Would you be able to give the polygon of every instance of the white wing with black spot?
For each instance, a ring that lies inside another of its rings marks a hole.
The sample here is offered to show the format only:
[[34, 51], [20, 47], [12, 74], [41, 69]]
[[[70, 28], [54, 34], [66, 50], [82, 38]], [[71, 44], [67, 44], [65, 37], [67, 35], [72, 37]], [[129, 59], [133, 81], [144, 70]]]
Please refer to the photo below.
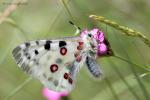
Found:
[[14, 49], [12, 53], [14, 58], [21, 69], [28, 74], [40, 80], [44, 85], [45, 86], [52, 90], [59, 91], [71, 91], [74, 86], [74, 83], [77, 71], [82, 64], [82, 60], [75, 56], [75, 55], [77, 51], [79, 56], [80, 55], [81, 47], [80, 50], [77, 50], [79, 45], [78, 41], [80, 41], [80, 39], [79, 37], [75, 37], [73, 38], [69, 38], [54, 40], [43, 40], [26, 42], [26, 43], [20, 45]]

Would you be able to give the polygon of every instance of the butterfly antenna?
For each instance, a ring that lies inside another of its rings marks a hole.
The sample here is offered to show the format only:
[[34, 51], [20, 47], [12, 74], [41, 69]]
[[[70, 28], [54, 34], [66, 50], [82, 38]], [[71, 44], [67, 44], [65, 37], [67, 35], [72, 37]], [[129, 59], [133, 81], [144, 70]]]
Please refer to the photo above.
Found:
[[76, 30], [75, 35], [79, 34], [81, 32], [81, 28], [77, 26], [71, 21], [68, 22], [76, 28]]

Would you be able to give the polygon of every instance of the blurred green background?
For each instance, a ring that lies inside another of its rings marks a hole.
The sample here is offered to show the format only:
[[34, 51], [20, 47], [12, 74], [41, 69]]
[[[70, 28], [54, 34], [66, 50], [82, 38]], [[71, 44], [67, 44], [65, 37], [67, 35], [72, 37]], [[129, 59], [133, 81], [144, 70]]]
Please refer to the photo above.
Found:
[[[121, 24], [137, 30], [143, 32], [146, 36], [150, 37], [150, 0], [71, 0], [66, 4], [72, 16], [71, 17], [63, 4], [61, 0], [26, 0], [26, 3], [21, 5], [10, 14], [8, 18], [12, 21], [5, 21], [0, 24], [0, 100], [2, 100], [12, 91], [29, 77], [29, 76], [22, 72], [17, 66], [11, 55], [12, 50], [18, 45], [23, 42], [29, 40], [56, 38], [68, 36], [74, 36], [74, 28], [68, 23], [69, 19], [82, 28], [91, 28], [95, 23], [87, 17], [92, 14], [103, 16], [111, 20], [113, 20]], [[150, 100], [150, 76], [138, 77], [145, 72], [147, 71], [132, 64], [123, 61], [114, 57], [104, 57], [97, 60], [101, 66], [104, 72], [104, 78], [100, 81], [96, 81], [89, 76], [86, 67], [82, 68], [79, 74], [78, 74], [76, 86], [75, 88], [68, 97], [69, 100], [134, 100]], [[136, 38], [123, 35], [118, 31], [102, 23], [98, 23], [97, 26], [103, 30], [110, 43], [113, 50], [116, 55], [142, 66], [150, 66], [150, 48], [146, 45], [140, 40]], [[11, 97], [10, 100], [46, 100], [42, 95], [42, 89], [43, 87], [39, 81], [35, 79], [33, 79], [20, 90]], [[4, 3], [11, 3], [13, 0], [0, 0], [0, 12], [2, 13], [9, 5]], [[63, 0], [66, 2], [68, 0]]]

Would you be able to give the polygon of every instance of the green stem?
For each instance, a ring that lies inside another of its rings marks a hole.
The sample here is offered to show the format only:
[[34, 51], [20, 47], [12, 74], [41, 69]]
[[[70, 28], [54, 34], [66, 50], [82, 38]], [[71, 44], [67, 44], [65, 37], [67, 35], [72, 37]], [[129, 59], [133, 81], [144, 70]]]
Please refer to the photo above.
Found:
[[109, 61], [109, 63], [112, 67], [112, 68], [118, 75], [123, 82], [127, 87], [128, 89], [133, 95], [136, 99], [136, 100], [140, 100], [140, 99], [136, 93], [133, 89], [125, 79], [124, 77], [115, 64], [111, 61]]
[[28, 83], [30, 82], [32, 78], [31, 77], [27, 79], [17, 87], [11, 92], [6, 96], [4, 100], [8, 100], [19, 91]]
[[107, 77], [106, 76], [105, 80], [108, 85], [109, 88], [111, 92], [115, 99], [115, 100], [119, 100], [119, 99], [114, 89], [113, 88], [112, 84], [111, 83]]
[[134, 65], [138, 67], [146, 70], [148, 71], [150, 70], [146, 68], [148, 67], [144, 67], [135, 63], [132, 62], [126, 59], [116, 55], [112, 56], [116, 58], [117, 58], [130, 64]]
[[[63, 4], [63, 5], [65, 8], [65, 9], [73, 21], [73, 17], [67, 5], [71, 0], [61, 0]], [[65, 3], [65, 1], [66, 1], [66, 2]]]
[[[146, 89], [144, 85], [141, 80], [140, 80], [138, 75], [137, 74], [136, 70], [135, 70], [134, 66], [131, 65], [133, 65], [143, 68], [147, 70], [149, 69], [145, 68], [142, 66], [132, 63], [133, 62], [128, 61], [129, 64], [131, 70], [136, 80], [139, 85], [139, 86], [141, 89], [141, 90], [143, 93], [145, 100], [149, 100], [149, 97]], [[130, 60], [130, 58], [126, 50], [127, 49], [122, 48], [124, 47], [121, 40], [119, 39], [118, 39], [119, 43], [117, 44], [120, 44], [120, 48], [124, 53], [126, 56], [128, 60]], [[127, 61], [126, 59], [122, 58], [123, 59], [125, 60], [123, 61]], [[115, 37], [117, 38], [119, 37]], [[122, 57], [118, 57], [120, 58]], [[116, 36], [116, 35], [115, 34], [115, 36]]]

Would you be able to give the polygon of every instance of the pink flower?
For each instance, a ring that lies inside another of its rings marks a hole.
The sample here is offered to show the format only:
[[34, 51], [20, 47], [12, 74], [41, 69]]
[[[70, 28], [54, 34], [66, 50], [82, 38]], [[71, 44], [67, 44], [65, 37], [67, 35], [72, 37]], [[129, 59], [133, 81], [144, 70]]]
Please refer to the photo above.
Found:
[[92, 29], [91, 31], [89, 31], [86, 29], [81, 32], [80, 37], [82, 37], [82, 38], [89, 33], [91, 33], [94, 38], [100, 42], [103, 42], [104, 40], [104, 33], [97, 28]]
[[98, 54], [101, 55], [105, 54], [107, 52], [107, 48], [106, 44], [102, 43], [100, 43], [100, 45], [99, 43], [97, 47], [98, 49]]
[[104, 40], [104, 33], [97, 28], [95, 28], [91, 30], [91, 32], [95, 39], [99, 41], [99, 42], [103, 42]]
[[82, 37], [82, 38], [87, 34], [88, 34], [89, 31], [86, 29], [85, 29], [80, 33], [80, 37]]
[[48, 98], [46, 99], [49, 100], [60, 100], [62, 98], [60, 97], [66, 96], [69, 94], [66, 92], [57, 92], [50, 90], [47, 88], [43, 88], [42, 92], [44, 97]]
[[80, 35], [82, 39], [83, 38], [88, 34], [91, 34], [94, 39], [98, 42], [97, 49], [98, 56], [99, 55], [103, 55], [107, 53], [107, 46], [104, 41], [105, 39], [105, 37], [103, 32], [97, 28], [93, 28], [93, 29], [89, 31], [86, 29], [82, 31]]

